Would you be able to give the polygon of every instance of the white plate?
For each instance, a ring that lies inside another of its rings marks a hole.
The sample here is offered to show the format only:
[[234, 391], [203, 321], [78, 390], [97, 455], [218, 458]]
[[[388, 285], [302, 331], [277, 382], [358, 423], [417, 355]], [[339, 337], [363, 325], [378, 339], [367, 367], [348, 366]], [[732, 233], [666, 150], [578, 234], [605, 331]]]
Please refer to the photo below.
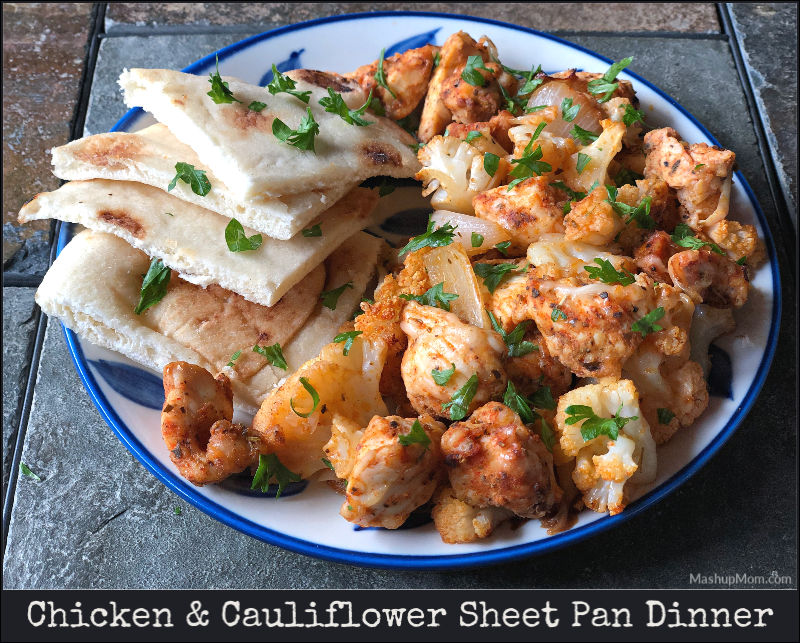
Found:
[[[658, 501], [697, 471], [726, 440], [749, 410], [764, 380], [775, 349], [780, 313], [779, 277], [774, 249], [763, 214], [743, 177], [736, 172], [732, 199], [733, 219], [756, 225], [766, 242], [770, 261], [752, 276], [750, 300], [737, 314], [737, 332], [716, 342], [730, 357], [732, 366], [731, 397], [712, 397], [707, 411], [690, 429], [681, 431], [658, 451], [658, 479], [619, 516], [610, 517], [584, 510], [572, 530], [550, 537], [537, 521], [529, 521], [515, 530], [503, 525], [489, 538], [474, 544], [444, 545], [430, 522], [396, 531], [356, 528], [337, 515], [342, 498], [323, 484], [299, 485], [279, 500], [229, 485], [196, 488], [180, 477], [169, 459], [159, 431], [159, 412], [163, 398], [160, 374], [145, 371], [119, 355], [87, 343], [65, 328], [66, 337], [79, 374], [99, 411], [125, 445], [157, 477], [180, 496], [218, 520], [255, 537], [305, 554], [347, 563], [398, 568], [442, 568], [489, 564], [555, 549], [620, 523]], [[269, 79], [269, 68], [274, 61], [282, 72], [298, 67], [346, 72], [375, 59], [383, 47], [388, 55], [430, 42], [439, 45], [452, 33], [461, 29], [476, 37], [485, 34], [498, 46], [500, 57], [507, 66], [527, 69], [534, 62], [551, 72], [572, 67], [603, 72], [611, 61], [583, 48], [542, 33], [489, 20], [443, 14], [385, 12], [332, 17], [281, 28], [242, 41], [217, 52], [221, 73], [264, 85]], [[673, 126], [689, 142], [717, 143], [709, 133], [676, 102], [648, 82], [625, 71], [619, 76], [632, 81], [650, 123]], [[115, 130], [136, 131], [155, 121], [140, 110], [132, 110], [115, 125]], [[214, 69], [215, 54], [208, 55], [183, 71], [205, 75]], [[381, 206], [404, 210], [403, 189]], [[71, 236], [69, 226], [63, 226], [59, 241], [59, 252]]]

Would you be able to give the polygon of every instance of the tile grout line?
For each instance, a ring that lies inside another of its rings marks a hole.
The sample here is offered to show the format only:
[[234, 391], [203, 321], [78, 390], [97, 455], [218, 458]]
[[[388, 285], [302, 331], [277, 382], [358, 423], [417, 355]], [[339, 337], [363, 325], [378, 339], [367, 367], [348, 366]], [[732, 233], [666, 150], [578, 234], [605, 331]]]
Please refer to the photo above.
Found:
[[[765, 125], [755, 99], [755, 91], [750, 81], [737, 36], [726, 3], [717, 3], [718, 14], [724, 30], [729, 36], [728, 41], [738, 75], [744, 91], [745, 99], [755, 132], [758, 146], [771, 196], [776, 209], [778, 226], [776, 232], [780, 234], [782, 240], [779, 244], [791, 266], [796, 265], [796, 242], [797, 236], [789, 214], [788, 200], [783, 188], [779, 183], [771, 146], [767, 138]], [[794, 280], [794, 273], [787, 270], [787, 275]]]
[[[19, 469], [26, 431], [29, 420], [47, 323], [47, 317], [37, 305], [33, 314], [36, 325], [36, 332], [31, 355], [18, 425], [13, 456], [11, 461], [3, 508], [2, 553], [5, 558], [8, 531], [19, 474]], [[70, 140], [74, 140], [82, 135], [99, 47], [99, 35], [103, 32], [106, 5], [102, 3], [95, 3], [92, 9], [88, 49], [79, 88], [78, 99], [74, 113], [70, 130]], [[48, 266], [55, 259], [58, 236], [61, 228], [61, 222], [56, 222], [51, 227], [50, 252]]]

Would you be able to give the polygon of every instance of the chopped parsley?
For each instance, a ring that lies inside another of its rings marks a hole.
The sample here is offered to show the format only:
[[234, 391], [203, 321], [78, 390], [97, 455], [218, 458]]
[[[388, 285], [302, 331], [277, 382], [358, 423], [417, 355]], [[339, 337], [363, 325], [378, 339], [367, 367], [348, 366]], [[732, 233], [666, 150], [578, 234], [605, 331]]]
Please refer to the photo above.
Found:
[[324, 108], [326, 112], [336, 114], [349, 124], [357, 126], [369, 126], [373, 121], [368, 121], [362, 118], [363, 114], [370, 105], [372, 101], [372, 89], [366, 101], [360, 108], [353, 110], [349, 109], [341, 94], [328, 87], [327, 90], [329, 96], [321, 98], [318, 102]]
[[695, 165], [694, 170], [695, 171], [703, 167], [705, 167], [705, 164], [700, 163]]
[[542, 386], [535, 391], [530, 399], [533, 404], [536, 408], [542, 408], [550, 410], [555, 410], [557, 405], [552, 395], [551, 390], [549, 386]]
[[644, 114], [642, 111], [636, 110], [633, 106], [628, 103], [625, 103], [624, 108], [623, 122], [626, 126], [630, 126], [636, 122], [640, 122], [644, 123]]
[[412, 425], [411, 429], [408, 434], [398, 434], [398, 442], [403, 446], [408, 446], [414, 444], [420, 444], [423, 448], [423, 450], [427, 450], [431, 442], [430, 438], [424, 430], [419, 420], [417, 418]]
[[430, 372], [434, 380], [438, 385], [442, 386], [447, 384], [455, 371], [455, 367], [454, 363], [451, 363], [451, 368], [439, 370], [440, 369], [434, 369]]
[[632, 62], [633, 57], [628, 57], [617, 62], [613, 63], [603, 76], [600, 78], [589, 81], [587, 87], [589, 92], [595, 96], [598, 102], [603, 103], [608, 101], [619, 86], [619, 82], [614, 82], [618, 74]]
[[508, 190], [513, 189], [517, 184], [534, 175], [541, 176], [541, 174], [552, 170], [552, 166], [548, 163], [540, 160], [543, 156], [541, 145], [537, 145], [536, 149], [531, 151], [532, 144], [541, 132], [546, 123], [542, 122], [537, 128], [534, 134], [523, 151], [522, 157], [518, 159], [512, 159], [510, 164], [517, 165], [510, 171], [509, 175], [516, 178], [508, 185]]
[[348, 332], [344, 332], [339, 334], [334, 337], [333, 342], [336, 343], [344, 342], [343, 353], [344, 357], [348, 355], [356, 337], [362, 334], [363, 331], [350, 331]]
[[652, 197], [648, 196], [644, 197], [640, 203], [635, 207], [626, 204], [616, 200], [618, 192], [616, 187], [606, 185], [606, 189], [608, 197], [605, 201], [611, 205], [615, 212], [622, 217], [627, 217], [624, 223], [629, 224], [634, 220], [639, 228], [651, 230], [655, 228], [655, 221], [650, 215], [650, 209]]
[[429, 220], [427, 227], [427, 231], [423, 234], [413, 238], [400, 250], [399, 257], [409, 252], [413, 252], [425, 247], [429, 247], [434, 248], [449, 245], [453, 242], [454, 232], [456, 228], [448, 222], [438, 228], [434, 229], [435, 221]]
[[735, 263], [739, 265], [747, 265], [747, 257], [745, 256], [743, 256], [739, 258]]
[[616, 186], [620, 187], [627, 184], [635, 184], [636, 181], [644, 178], [644, 176], [628, 168], [623, 167], [613, 178]]
[[283, 354], [282, 349], [279, 343], [272, 344], [274, 345], [262, 347], [257, 344], [253, 346], [252, 351], [264, 356], [270, 364], [284, 370], [288, 370], [288, 366]]
[[233, 367], [235, 362], [241, 355], [242, 350], [237, 350], [231, 357], [229, 361], [226, 365], [226, 366], [231, 367]]
[[484, 236], [475, 232], [471, 232], [471, 246], [474, 248], [478, 248], [483, 244], [484, 240]]
[[385, 89], [396, 99], [397, 97], [386, 81], [384, 70], [384, 61], [385, 49], [382, 49], [377, 64], [377, 69], [374, 75], [374, 78], [377, 84]]
[[440, 308], [450, 312], [450, 302], [458, 298], [458, 294], [443, 291], [444, 282], [440, 282], [429, 289], [421, 295], [400, 294], [399, 297], [408, 301], [412, 300], [424, 305]]
[[590, 156], [580, 152], [577, 153], [576, 169], [577, 173], [581, 174], [591, 159]]
[[211, 186], [204, 170], [197, 170], [193, 165], [183, 162], [178, 162], [175, 166], [176, 175], [168, 185], [168, 192], [176, 187], [178, 179], [190, 185], [192, 191], [199, 196], [205, 196], [209, 193]]
[[586, 130], [575, 124], [570, 131], [571, 137], [583, 145], [588, 145], [595, 141], [599, 138], [599, 135], [587, 130]]
[[144, 276], [140, 292], [140, 297], [139, 301], [134, 309], [134, 314], [140, 314], [150, 307], [156, 304], [166, 295], [167, 287], [171, 277], [171, 269], [163, 264], [161, 260], [157, 258], [152, 258], [148, 271]]
[[663, 425], [667, 425], [676, 417], [674, 413], [669, 409], [665, 408], [658, 408], [657, 411], [658, 422]]
[[511, 241], [506, 241], [495, 244], [494, 248], [498, 250], [502, 254], [505, 256], [508, 256], [508, 250], [511, 244]]
[[267, 107], [266, 103], [258, 101], [253, 101], [248, 105], [248, 109], [255, 112], [260, 112]]
[[234, 218], [230, 220], [225, 230], [225, 238], [228, 249], [232, 252], [239, 252], [257, 250], [262, 244], [263, 239], [261, 234], [257, 234], [247, 237], [241, 223]]
[[594, 262], [600, 267], [590, 266], [584, 266], [584, 270], [589, 273], [590, 277], [608, 284], [620, 283], [623, 287], [634, 283], [636, 277], [624, 269], [618, 271], [609, 260], [595, 257]]
[[510, 332], [506, 332], [498, 322], [494, 314], [487, 309], [488, 314], [492, 325], [495, 331], [500, 334], [504, 342], [508, 348], [508, 353], [509, 357], [518, 357], [523, 356], [532, 352], [538, 350], [538, 346], [529, 341], [523, 341], [524, 334], [532, 322], [528, 320], [521, 322]]
[[294, 96], [308, 105], [311, 94], [311, 91], [300, 91], [296, 90], [296, 84], [294, 80], [278, 71], [274, 63], [272, 66], [273, 79], [266, 87], [270, 94], [275, 95], [279, 93], [287, 93]]
[[492, 153], [484, 153], [483, 162], [483, 166], [485, 170], [489, 176], [494, 177], [498, 169], [499, 165], [500, 157]]
[[665, 313], [664, 307], [657, 307], [657, 308], [648, 313], [643, 317], [632, 324], [631, 329], [634, 332], [640, 332], [643, 337], [651, 333], [663, 330], [663, 328], [655, 322], [663, 317]]
[[215, 104], [226, 104], [240, 101], [234, 97], [233, 93], [229, 88], [228, 83], [223, 81], [219, 73], [218, 56], [216, 59], [216, 69], [214, 73], [210, 73], [209, 82], [211, 85], [211, 90], [207, 94]]
[[479, 381], [477, 374], [473, 374], [461, 388], [452, 396], [451, 401], [442, 405], [443, 410], [449, 410], [449, 416], [451, 420], [458, 421], [466, 417], [469, 406], [477, 390]]
[[255, 489], [260, 488], [263, 493], [267, 493], [269, 486], [269, 481], [274, 478], [278, 487], [275, 498], [278, 499], [282, 494], [287, 485], [291, 482], [298, 482], [302, 479], [300, 475], [291, 471], [283, 465], [275, 454], [260, 454], [258, 467], [251, 485], [251, 489]]
[[485, 67], [483, 59], [480, 55], [472, 55], [468, 57], [464, 70], [461, 72], [461, 78], [470, 85], [478, 87], [483, 87], [486, 81], [485, 77], [477, 70], [483, 70], [492, 74], [492, 70]]
[[21, 473], [25, 476], [37, 482], [41, 482], [42, 478], [34, 472], [24, 463], [20, 462], [19, 468]]
[[181, 515], [182, 513], [182, 511], [180, 507], [176, 506], [175, 508], [174, 506], [174, 514], [177, 515]]
[[623, 407], [622, 402], [612, 418], [604, 418], [597, 416], [591, 406], [575, 405], [568, 406], [565, 410], [567, 417], [564, 422], [568, 425], [573, 425], [582, 421], [580, 429], [584, 441], [589, 441], [603, 434], [615, 441], [618, 437], [619, 430], [631, 421], [638, 420], [638, 416], [620, 417], [620, 413]]
[[330, 460], [322, 456], [321, 460], [324, 465], [328, 468], [333, 471], [335, 471], [334, 467], [330, 461]]
[[561, 181], [556, 181], [549, 184], [552, 185], [551, 186], [563, 191], [569, 196], [571, 201], [577, 201], [581, 200], [587, 196], [587, 194], [583, 192], [577, 191], [572, 190], [571, 188]]
[[[537, 391], [532, 399], [527, 399], [517, 392], [512, 382], [509, 381], [504, 396], [503, 403], [519, 415], [524, 424], [533, 424], [538, 418], [541, 424], [540, 433], [541, 438], [547, 449], [551, 452], [555, 442], [555, 433], [543, 417], [531, 408], [536, 405], [540, 408], [550, 408], [535, 404], [537, 403], [535, 398]], [[549, 388], [545, 387], [547, 391], [549, 395]]]
[[560, 319], [565, 321], [568, 317], [558, 306], [554, 306], [551, 313], [551, 319], [554, 323]]
[[703, 241], [695, 236], [694, 231], [686, 224], [680, 223], [675, 226], [673, 234], [671, 236], [672, 241], [678, 246], [697, 250], [707, 245], [711, 251], [723, 256], [726, 254], [716, 243]]
[[315, 224], [314, 226], [302, 230], [301, 233], [303, 237], [311, 238], [314, 237], [322, 237], [321, 224]]
[[293, 398], [290, 398], [290, 406], [293, 412], [300, 417], [307, 418], [313, 414], [319, 404], [320, 400], [318, 393], [305, 377], [300, 377], [299, 380], [304, 389], [308, 392], [312, 399], [313, 405], [312, 409], [306, 413], [302, 413], [297, 411], [294, 406]]
[[474, 140], [483, 137], [482, 133], [478, 131], [473, 130], [469, 132], [468, 133], [465, 139], [466, 143], [470, 143]]
[[272, 132], [278, 139], [301, 150], [310, 150], [315, 153], [315, 137], [319, 132], [319, 125], [315, 120], [311, 112], [310, 108], [307, 108], [307, 115], [303, 117], [297, 130], [293, 130], [278, 118], [274, 119], [272, 125]]
[[347, 288], [353, 288], [352, 282], [348, 282], [339, 287], [328, 291], [323, 291], [320, 295], [323, 305], [330, 310], [335, 310], [337, 305], [338, 300]]
[[476, 263], [473, 267], [475, 273], [483, 279], [484, 284], [491, 294], [493, 293], [509, 272], [518, 270], [515, 263], [502, 263], [498, 264]]
[[562, 115], [562, 119], [567, 122], [572, 122], [577, 115], [580, 109], [580, 105], [573, 105], [573, 98], [564, 98], [561, 104]]

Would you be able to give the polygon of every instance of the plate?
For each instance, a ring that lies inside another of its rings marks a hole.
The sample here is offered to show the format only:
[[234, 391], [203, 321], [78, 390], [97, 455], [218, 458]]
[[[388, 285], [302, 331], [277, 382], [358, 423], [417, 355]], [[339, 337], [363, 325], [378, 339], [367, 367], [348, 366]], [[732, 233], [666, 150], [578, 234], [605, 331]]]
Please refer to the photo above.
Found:
[[[338, 562], [390, 568], [456, 568], [491, 564], [554, 550], [616, 526], [658, 502], [701, 468], [732, 434], [751, 407], [765, 379], [775, 349], [780, 315], [779, 275], [774, 247], [763, 213], [745, 179], [737, 171], [733, 187], [733, 217], [740, 221], [755, 224], [766, 243], [770, 261], [753, 275], [750, 300], [737, 316], [738, 332], [717, 341], [718, 365], [729, 359], [729, 375], [700, 420], [659, 449], [658, 479], [619, 515], [611, 517], [584, 510], [573, 529], [550, 537], [537, 521], [529, 521], [514, 530], [505, 524], [486, 540], [464, 545], [445, 545], [429, 520], [411, 520], [399, 530], [363, 529], [348, 523], [337, 514], [342, 498], [325, 485], [300, 483], [279, 499], [250, 493], [246, 485], [232, 483], [198, 489], [179, 476], [161, 439], [159, 425], [163, 393], [160, 374], [147, 371], [127, 359], [82, 340], [65, 328], [66, 339], [77, 369], [96, 407], [122, 442], [149, 471], [182, 498], [223, 523], [256, 538], [301, 553]], [[388, 55], [430, 43], [441, 45], [449, 34], [463, 29], [475, 37], [485, 34], [497, 44], [501, 60], [511, 67], [528, 69], [533, 61], [549, 72], [570, 68], [604, 71], [611, 61], [584, 48], [544, 33], [487, 19], [419, 12], [383, 12], [330, 17], [283, 27], [243, 40], [197, 61], [183, 71], [204, 75], [212, 71], [218, 55], [221, 73], [263, 85], [270, 81], [273, 61], [281, 72], [300, 67], [346, 72], [375, 59], [383, 47]], [[652, 123], [673, 126], [687, 141], [717, 143], [710, 133], [674, 100], [642, 78], [625, 71], [619, 76], [632, 81]], [[418, 191], [406, 187], [380, 206], [398, 214], [386, 226], [401, 226], [419, 215]], [[139, 109], [132, 109], [115, 125], [114, 130], [135, 131], [155, 122]], [[59, 253], [71, 236], [71, 227], [64, 225], [58, 238]]]

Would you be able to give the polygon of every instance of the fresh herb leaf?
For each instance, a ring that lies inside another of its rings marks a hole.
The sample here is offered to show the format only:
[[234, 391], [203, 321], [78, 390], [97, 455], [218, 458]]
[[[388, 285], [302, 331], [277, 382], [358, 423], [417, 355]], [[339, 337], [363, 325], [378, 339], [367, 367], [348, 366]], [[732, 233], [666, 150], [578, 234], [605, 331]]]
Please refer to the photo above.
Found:
[[321, 292], [320, 298], [322, 301], [323, 305], [331, 310], [335, 310], [336, 308], [339, 297], [343, 294], [344, 290], [348, 288], [353, 288], [352, 282], [348, 282], [339, 287], [328, 291]]
[[543, 173], [552, 171], [552, 166], [548, 163], [540, 160], [543, 154], [540, 145], [537, 145], [536, 149], [531, 151], [532, 144], [546, 123], [542, 123], [537, 129], [534, 135], [528, 143], [523, 151], [522, 157], [518, 159], [512, 159], [510, 164], [517, 165], [510, 171], [509, 175], [516, 178], [508, 185], [508, 191], [524, 180], [531, 177], [535, 174], [539, 177]]
[[538, 349], [538, 346], [529, 341], [522, 341], [525, 333], [532, 322], [528, 320], [519, 323], [512, 331], [507, 333], [498, 322], [494, 314], [487, 309], [488, 316], [495, 331], [500, 334], [504, 342], [508, 348], [508, 355], [511, 357], [518, 357], [523, 356]]
[[193, 165], [183, 162], [179, 162], [175, 164], [176, 175], [168, 185], [168, 191], [174, 189], [179, 179], [189, 184], [193, 192], [200, 196], [205, 196], [209, 193], [211, 186], [204, 170], [196, 170]]
[[443, 370], [434, 369], [430, 372], [434, 380], [438, 385], [442, 386], [447, 384], [455, 371], [455, 367], [454, 363], [451, 363], [451, 369], [441, 369]]
[[[362, 309], [361, 311], [360, 304], [359, 306], [354, 313], [352, 317], [352, 320], [354, 320], [359, 316], [365, 313]], [[374, 301], [371, 299], [366, 297], [362, 297], [361, 302], [363, 303], [365, 302], [369, 304], [374, 304]]]
[[567, 417], [564, 422], [568, 425], [572, 425], [582, 421], [580, 429], [584, 441], [589, 441], [603, 434], [615, 441], [618, 437], [618, 433], [628, 422], [638, 420], [638, 416], [620, 417], [620, 413], [624, 405], [620, 404], [619, 408], [612, 418], [604, 418], [597, 416], [591, 406], [575, 405], [568, 406], [565, 410]]
[[561, 104], [562, 115], [562, 119], [567, 122], [572, 122], [577, 115], [580, 109], [580, 105], [573, 105], [573, 98], [564, 98]]
[[503, 403], [520, 416], [521, 420], [526, 424], [532, 424], [538, 416], [531, 408], [527, 399], [518, 393], [512, 382], [508, 380], [507, 388], [504, 394]]
[[386, 81], [384, 70], [384, 61], [385, 49], [382, 49], [377, 65], [377, 69], [374, 75], [374, 78], [377, 84], [385, 89], [396, 99], [397, 97]]
[[703, 167], [705, 167], [705, 164], [699, 163], [700, 164], [696, 164], [694, 168], [695, 171]]
[[735, 263], [739, 265], [747, 265], [747, 258], [746, 256], [742, 256], [738, 260], [737, 259]]
[[293, 398], [290, 399], [290, 406], [293, 412], [300, 417], [307, 418], [313, 414], [319, 404], [320, 400], [318, 393], [305, 377], [300, 377], [299, 380], [301, 384], [310, 395], [312, 399], [313, 405], [312, 409], [309, 412], [305, 413], [298, 412], [294, 407]]
[[595, 257], [594, 262], [600, 267], [588, 266], [584, 266], [584, 270], [588, 272], [591, 278], [596, 279], [608, 284], [618, 283], [623, 286], [627, 286], [635, 282], [635, 277], [623, 268], [621, 271], [618, 271], [609, 260]]
[[169, 216], [174, 217], [174, 214], [170, 212], [165, 212], [165, 214]]
[[310, 150], [315, 152], [315, 137], [319, 132], [319, 125], [315, 120], [311, 112], [310, 108], [307, 108], [307, 115], [303, 117], [297, 131], [290, 128], [278, 118], [274, 119], [272, 125], [272, 132], [278, 139], [301, 150]]
[[671, 422], [675, 415], [670, 409], [664, 408], [658, 408], [657, 411], [658, 422], [663, 425], [667, 425]]
[[471, 232], [471, 246], [474, 248], [478, 248], [483, 244], [484, 240], [484, 236], [475, 232]]
[[278, 71], [274, 63], [272, 66], [273, 79], [266, 87], [270, 94], [275, 95], [279, 93], [288, 93], [294, 96], [308, 105], [311, 94], [311, 91], [300, 91], [296, 90], [296, 84], [294, 80]]
[[348, 355], [356, 337], [362, 334], [363, 331], [350, 331], [348, 332], [344, 332], [339, 334], [334, 337], [333, 342], [336, 343], [344, 342], [343, 353], [344, 357]]
[[174, 506], [174, 514], [177, 515], [181, 515], [182, 513], [182, 511], [180, 507], [176, 506], [175, 508]]
[[549, 184], [552, 185], [551, 186], [561, 190], [569, 196], [571, 201], [577, 201], [581, 200], [587, 196], [587, 194], [583, 192], [577, 191], [572, 190], [571, 188], [561, 181], [556, 181]]
[[167, 287], [171, 277], [171, 269], [165, 266], [159, 258], [152, 258], [148, 271], [144, 276], [140, 292], [140, 297], [139, 301], [134, 309], [134, 314], [140, 314], [150, 307], [156, 304], [166, 295]]
[[282, 464], [276, 455], [272, 454], [259, 454], [259, 464], [251, 485], [251, 489], [255, 489], [260, 488], [264, 494], [268, 491], [270, 479], [274, 478], [277, 483], [278, 487], [275, 498], [278, 499], [286, 487], [291, 482], [298, 482], [302, 479], [300, 475], [291, 471]]
[[436, 52], [433, 59], [433, 69], [435, 69], [439, 65], [441, 57], [440, 52], [441, 51], [436, 51]]
[[492, 153], [485, 153], [483, 159], [483, 165], [485, 170], [489, 176], [494, 177], [498, 169], [499, 165], [500, 157]]
[[403, 446], [408, 446], [412, 444], [420, 444], [426, 451], [432, 441], [425, 431], [418, 419], [417, 418], [412, 425], [411, 429], [408, 434], [398, 434], [398, 442]]
[[370, 105], [372, 101], [372, 89], [364, 104], [357, 109], [353, 110], [349, 109], [340, 93], [336, 92], [329, 87], [327, 90], [329, 96], [321, 98], [318, 102], [324, 108], [326, 112], [336, 114], [349, 124], [357, 126], [367, 126], [373, 123], [369, 121], [362, 118], [363, 114]]
[[258, 101], [252, 101], [248, 106], [248, 110], [256, 112], [260, 112], [267, 107], [266, 103]]
[[657, 324], [655, 322], [663, 317], [665, 313], [664, 307], [658, 307], [647, 314], [643, 317], [632, 324], [631, 329], [634, 332], [640, 332], [643, 337], [651, 333], [660, 331], [664, 328]]
[[642, 111], [636, 110], [633, 106], [628, 103], [625, 103], [624, 108], [623, 122], [626, 126], [630, 126], [636, 122], [640, 122], [644, 123], [644, 114]]
[[560, 319], [563, 320], [567, 320], [567, 316], [558, 306], [554, 306], [551, 313], [551, 319], [554, 323]]
[[302, 230], [301, 233], [303, 237], [311, 238], [314, 237], [322, 237], [321, 224], [315, 224], [314, 226]]
[[472, 141], [482, 137], [482, 133], [478, 131], [473, 130], [469, 132], [468, 133], [465, 139], [466, 143], [471, 143]]
[[535, 391], [530, 399], [534, 407], [552, 410], [556, 409], [557, 404], [552, 396], [551, 390], [549, 386], [542, 386]]
[[242, 350], [237, 350], [231, 357], [229, 361], [226, 366], [231, 367], [233, 367], [235, 362], [241, 355]]
[[425, 143], [419, 142], [420, 143], [408, 144], [409, 148], [418, 153], [421, 148], [425, 147]]
[[473, 374], [461, 388], [452, 396], [451, 401], [442, 405], [443, 410], [449, 409], [449, 416], [451, 420], [458, 421], [466, 417], [469, 406], [477, 390], [479, 381], [477, 374]]
[[449, 245], [453, 242], [455, 228], [449, 221], [438, 228], [434, 229], [435, 221], [429, 220], [426, 233], [413, 238], [402, 248], [399, 254], [400, 257], [409, 252], [413, 252], [425, 247], [429, 247], [434, 248]]
[[334, 467], [330, 461], [330, 460], [322, 456], [321, 460], [326, 467], [333, 471], [335, 471]]
[[516, 114], [518, 110], [524, 109], [526, 103], [525, 99], [518, 96], [511, 96], [502, 84], [499, 84], [499, 88], [505, 102], [506, 109], [513, 114]]
[[639, 228], [651, 230], [655, 228], [655, 221], [650, 215], [650, 209], [652, 197], [648, 196], [644, 197], [640, 203], [635, 207], [629, 205], [623, 202], [616, 201], [618, 191], [616, 187], [605, 185], [608, 197], [605, 201], [609, 203], [617, 214], [623, 217], [627, 217], [624, 223], [629, 224], [634, 220]]
[[239, 252], [257, 250], [262, 244], [263, 239], [261, 234], [256, 234], [248, 238], [241, 223], [234, 218], [230, 220], [225, 230], [225, 238], [228, 249], [232, 252]]
[[242, 103], [232, 95], [233, 94], [229, 87], [227, 82], [222, 81], [219, 71], [218, 60], [218, 56], [216, 59], [216, 71], [210, 74], [209, 81], [211, 85], [211, 90], [206, 94], [212, 99], [215, 104], [224, 104], [236, 102]]
[[511, 241], [507, 241], [503, 242], [500, 242], [493, 247], [498, 250], [502, 254], [505, 256], [508, 256], [508, 250], [511, 244]]
[[547, 105], [538, 105], [534, 106], [530, 106], [526, 107], [524, 111], [527, 113], [532, 113], [543, 109], [549, 106]]
[[274, 345], [262, 347], [257, 344], [253, 346], [252, 351], [264, 356], [270, 364], [284, 370], [288, 370], [288, 366], [283, 354], [282, 349], [279, 343], [272, 344]]
[[385, 116], [385, 108], [380, 100], [377, 96], [373, 96], [369, 104], [369, 109], [371, 109], [373, 113], [379, 116]]
[[716, 243], [704, 241], [696, 237], [694, 231], [686, 224], [680, 223], [675, 226], [673, 234], [671, 236], [672, 241], [678, 246], [697, 250], [707, 245], [711, 251], [723, 256], [726, 254]]
[[596, 100], [601, 103], [607, 102], [619, 86], [619, 82], [614, 82], [618, 74], [626, 67], [631, 64], [633, 57], [628, 57], [617, 62], [613, 63], [601, 78], [590, 81], [587, 85], [588, 91], [595, 96], [601, 95]]
[[544, 82], [544, 78], [536, 78], [536, 75], [541, 72], [541, 67], [539, 64], [535, 69], [532, 67], [530, 72], [527, 72], [523, 75], [526, 81], [519, 89], [517, 93], [518, 96], [528, 96], [540, 86]]
[[552, 453], [555, 444], [556, 436], [553, 430], [544, 418], [540, 416], [540, 436], [547, 449]]
[[628, 168], [623, 167], [616, 175], [613, 180], [618, 187], [628, 184], [634, 185], [636, 181], [644, 178], [644, 176]]
[[421, 304], [434, 307], [438, 307], [446, 311], [450, 311], [450, 302], [458, 298], [458, 294], [445, 292], [443, 290], [444, 282], [440, 282], [429, 289], [421, 295], [400, 294], [399, 297], [409, 301], [413, 300]]
[[516, 270], [516, 264], [512, 263], [489, 264], [487, 263], [476, 263], [473, 267], [475, 273], [483, 279], [484, 284], [490, 293], [494, 293], [495, 290], [509, 273]]
[[587, 130], [586, 130], [575, 124], [570, 131], [571, 136], [582, 145], [588, 145], [598, 139], [599, 135]]
[[21, 473], [25, 476], [37, 482], [41, 482], [42, 478], [31, 470], [24, 462], [20, 462], [19, 468]]
[[577, 155], [576, 170], [578, 174], [581, 174], [591, 159], [589, 155], [579, 152]]
[[480, 73], [479, 69], [492, 73], [492, 70], [486, 68], [483, 60], [480, 55], [473, 55], [468, 57], [465, 67], [461, 74], [461, 78], [470, 85], [478, 87], [483, 87], [486, 83], [485, 77]]

